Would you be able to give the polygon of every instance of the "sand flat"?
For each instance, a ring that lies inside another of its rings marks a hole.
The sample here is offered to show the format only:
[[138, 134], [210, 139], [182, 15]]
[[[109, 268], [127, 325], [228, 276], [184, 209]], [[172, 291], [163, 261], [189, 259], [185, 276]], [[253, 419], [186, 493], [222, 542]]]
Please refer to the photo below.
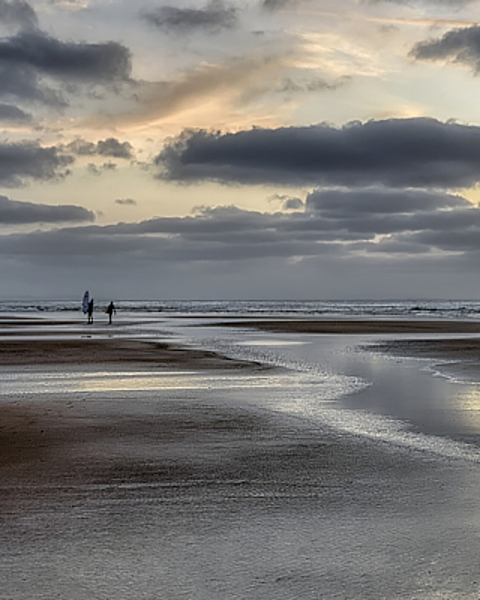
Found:
[[106, 339], [86, 337], [82, 339], [30, 339], [4, 340], [0, 338], [0, 366], [43, 365], [73, 365], [125, 363], [146, 364], [161, 369], [215, 369], [262, 368], [260, 364], [238, 361], [221, 356], [213, 352], [179, 347], [173, 344], [142, 340], [116, 338]]

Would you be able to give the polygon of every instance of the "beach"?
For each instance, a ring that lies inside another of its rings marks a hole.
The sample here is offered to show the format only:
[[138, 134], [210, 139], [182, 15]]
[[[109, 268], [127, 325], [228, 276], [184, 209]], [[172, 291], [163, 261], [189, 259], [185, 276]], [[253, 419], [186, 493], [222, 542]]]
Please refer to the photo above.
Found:
[[[304, 389], [287, 385], [290, 376], [285, 368], [162, 340], [134, 338], [121, 329], [91, 328], [64, 319], [57, 327], [51, 319], [27, 320], [6, 318], [0, 322], [0, 368], [2, 373], [0, 430], [1, 452], [0, 599], [67, 598], [215, 599], [423, 598], [479, 598], [478, 555], [480, 548], [480, 455], [474, 447], [444, 446], [435, 439], [431, 446], [411, 443], [408, 435], [390, 443], [385, 437], [365, 436], [295, 412], [272, 410], [266, 400]], [[476, 337], [454, 337], [479, 331], [471, 322], [419, 324], [412, 322], [330, 321], [317, 319], [308, 322], [259, 320], [229, 323], [227, 328], [252, 328], [262, 332], [332, 338], [343, 332], [376, 349], [374, 353], [404, 356], [468, 361], [474, 371], [480, 354]], [[402, 339], [402, 333], [435, 334], [431, 339]], [[394, 335], [378, 341], [364, 335]]]

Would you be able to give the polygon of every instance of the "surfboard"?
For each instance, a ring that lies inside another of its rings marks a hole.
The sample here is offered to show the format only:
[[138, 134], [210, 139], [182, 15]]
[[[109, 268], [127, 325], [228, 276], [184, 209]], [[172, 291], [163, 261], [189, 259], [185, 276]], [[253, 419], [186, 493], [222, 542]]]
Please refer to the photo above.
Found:
[[88, 312], [89, 296], [89, 291], [86, 291], [83, 297], [82, 306], [83, 313], [85, 314]]

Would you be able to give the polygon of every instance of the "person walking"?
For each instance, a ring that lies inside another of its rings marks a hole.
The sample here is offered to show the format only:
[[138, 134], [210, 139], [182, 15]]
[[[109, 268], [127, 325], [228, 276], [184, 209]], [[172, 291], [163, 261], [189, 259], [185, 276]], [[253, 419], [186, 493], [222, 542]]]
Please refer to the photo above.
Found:
[[112, 316], [115, 311], [115, 315], [116, 313], [116, 309], [114, 305], [113, 301], [111, 301], [106, 310], [107, 313], [109, 317], [109, 325], [112, 324]]
[[93, 316], [94, 306], [94, 302], [93, 298], [91, 298], [88, 304], [88, 319], [87, 323], [89, 324], [93, 324]]

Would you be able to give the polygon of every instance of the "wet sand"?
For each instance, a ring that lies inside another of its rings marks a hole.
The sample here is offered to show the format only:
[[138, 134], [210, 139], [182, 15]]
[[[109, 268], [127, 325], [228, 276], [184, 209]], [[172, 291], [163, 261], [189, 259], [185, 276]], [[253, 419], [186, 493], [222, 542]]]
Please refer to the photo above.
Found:
[[109, 365], [114, 364], [147, 365], [151, 368], [162, 369], [243, 369], [263, 369], [263, 365], [240, 361], [221, 356], [213, 352], [182, 348], [172, 344], [149, 341], [133, 340], [113, 338], [109, 339], [79, 339], [5, 340], [0, 338], [0, 367], [35, 365], [83, 365], [102, 364]]
[[480, 322], [469, 321], [439, 320], [413, 320], [399, 319], [395, 320], [379, 319], [345, 319], [340, 320], [326, 319], [300, 319], [278, 320], [273, 319], [243, 320], [230, 321], [219, 323], [221, 326], [251, 328], [270, 332], [293, 333], [337, 334], [352, 335], [415, 334], [425, 334], [480, 333]]
[[[215, 390], [185, 390], [73, 393], [66, 396], [42, 393], [0, 397], [0, 557], [0, 600], [41, 600], [53, 597], [81, 600], [94, 598], [191, 599], [316, 600], [320, 598], [430, 598], [434, 597], [477, 598], [478, 520], [480, 509], [476, 491], [480, 482], [477, 465], [446, 464], [403, 448], [394, 449], [304, 421], [228, 401], [228, 378]], [[257, 363], [233, 361], [212, 353], [156, 342], [111, 338], [0, 340], [0, 373], [42, 371], [46, 373], [69, 373], [69, 369], [110, 370], [118, 368], [216, 372], [223, 377], [239, 369], [246, 378], [261, 369]], [[473, 353], [470, 340], [465, 340], [465, 352]]]

